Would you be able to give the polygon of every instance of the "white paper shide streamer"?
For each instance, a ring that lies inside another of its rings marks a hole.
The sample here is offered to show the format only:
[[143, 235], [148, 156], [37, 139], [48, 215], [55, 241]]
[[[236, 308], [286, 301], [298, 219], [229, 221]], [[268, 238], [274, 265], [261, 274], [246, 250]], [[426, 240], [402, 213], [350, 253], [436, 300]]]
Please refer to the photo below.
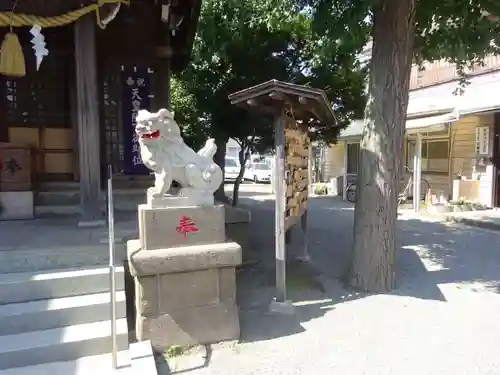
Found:
[[41, 63], [44, 57], [47, 56], [49, 51], [46, 47], [45, 37], [41, 32], [42, 28], [38, 25], [34, 25], [29, 32], [32, 34], [33, 38], [31, 41], [33, 50], [34, 50], [36, 58], [36, 70], [38, 71]]

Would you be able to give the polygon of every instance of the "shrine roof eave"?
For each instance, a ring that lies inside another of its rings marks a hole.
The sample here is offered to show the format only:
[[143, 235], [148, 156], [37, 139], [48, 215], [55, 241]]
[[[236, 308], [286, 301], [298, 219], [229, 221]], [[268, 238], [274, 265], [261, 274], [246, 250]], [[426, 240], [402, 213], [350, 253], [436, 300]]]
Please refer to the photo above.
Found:
[[324, 91], [322, 90], [280, 81], [276, 80], [271, 80], [261, 84], [245, 89], [229, 95], [229, 99], [232, 104], [242, 107], [249, 111], [264, 114], [275, 114], [284, 109], [289, 109], [297, 120], [301, 120], [309, 124], [311, 119], [314, 120], [314, 127], [330, 127], [338, 125], [333, 109]]
[[[18, 15], [26, 15], [36, 17], [46, 18], [57, 17], [71, 13], [70, 12], [77, 11], [92, 5], [101, 4], [101, 13], [105, 15], [111, 11], [113, 4], [120, 3], [128, 4], [128, 1], [122, 0], [106, 0], [102, 2], [95, 0], [0, 0], [0, 12], [7, 16], [11, 12]], [[179, 4], [178, 8], [185, 19], [181, 24], [174, 38], [174, 46], [175, 52], [172, 58], [172, 64], [171, 66], [174, 71], [181, 71], [185, 69], [190, 60], [194, 39], [198, 24], [201, 8], [201, 0], [190, 0]], [[129, 0], [135, 4], [153, 4], [153, 0]], [[58, 26], [56, 22], [53, 26]]]

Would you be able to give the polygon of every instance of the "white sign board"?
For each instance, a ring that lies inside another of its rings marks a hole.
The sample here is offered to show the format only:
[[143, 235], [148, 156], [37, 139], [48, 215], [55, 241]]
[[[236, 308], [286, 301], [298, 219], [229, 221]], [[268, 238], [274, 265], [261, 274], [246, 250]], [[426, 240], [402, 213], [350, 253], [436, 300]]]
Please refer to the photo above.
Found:
[[482, 126], [476, 128], [476, 154], [479, 155], [488, 155], [489, 153], [489, 138], [490, 130], [489, 126]]

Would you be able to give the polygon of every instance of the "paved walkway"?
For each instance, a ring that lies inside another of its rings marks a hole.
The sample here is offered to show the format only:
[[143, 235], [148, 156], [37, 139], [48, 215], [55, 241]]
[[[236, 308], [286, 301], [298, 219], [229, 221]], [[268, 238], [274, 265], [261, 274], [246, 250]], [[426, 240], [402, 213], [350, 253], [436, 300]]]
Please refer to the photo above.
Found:
[[256, 249], [260, 248], [261, 261], [259, 269], [245, 271], [239, 275], [242, 336], [241, 343], [222, 345], [211, 351], [170, 359], [170, 370], [164, 365], [161, 374], [220, 375], [252, 374], [295, 375], [332, 375], [414, 375], [500, 375], [500, 321], [498, 313], [500, 309], [500, 233], [402, 215], [399, 220], [398, 289], [393, 293], [382, 295], [353, 295], [343, 289], [338, 280], [348, 265], [352, 234], [353, 206], [331, 198], [311, 199], [308, 241], [314, 267], [290, 269], [288, 282], [290, 295], [296, 306], [296, 315], [292, 317], [266, 315], [266, 305], [273, 292], [272, 251], [272, 214], [273, 201], [260, 194], [259, 199], [246, 200], [252, 210]]
[[465, 212], [449, 213], [445, 215], [447, 221], [461, 223], [474, 226], [490, 229], [496, 230], [500, 230], [500, 212], [499, 208], [494, 210], [475, 211]]
[[[500, 263], [500, 233], [447, 223], [435, 218], [423, 218], [404, 213], [399, 218], [398, 288], [394, 293], [382, 295], [354, 295], [343, 289], [338, 281], [348, 265], [352, 238], [353, 206], [328, 196], [310, 199], [308, 241], [312, 261], [310, 266], [292, 264], [288, 270], [289, 295], [296, 305], [296, 314], [292, 317], [266, 315], [266, 307], [274, 293], [273, 198], [266, 185], [244, 186], [242, 204], [252, 209], [252, 247], [261, 262], [238, 273], [238, 302], [241, 309], [242, 343], [217, 345], [213, 351], [170, 359], [170, 369], [162, 366], [162, 374], [219, 375], [271, 374], [276, 375], [365, 375], [496, 375], [500, 374]], [[106, 239], [106, 230], [92, 231], [79, 229], [65, 218], [51, 221], [25, 221], [22, 233], [19, 224], [0, 222], [0, 249], [5, 253], [37, 243], [41, 246], [54, 244], [65, 245], [70, 239], [100, 243]], [[136, 231], [136, 221], [123, 217], [116, 222], [125, 231]]]
[[[67, 216], [69, 217], [60, 217], [42, 218], [30, 220], [26, 220], [6, 221], [0, 222], [0, 251], [32, 249], [42, 249], [58, 247], [79, 246], [87, 245], [88, 246], [106, 244], [108, 243], [108, 231], [107, 227], [94, 228], [78, 228], [78, 217]], [[122, 242], [127, 239], [127, 236], [137, 233], [137, 213], [121, 213], [117, 215], [115, 223], [117, 242]]]

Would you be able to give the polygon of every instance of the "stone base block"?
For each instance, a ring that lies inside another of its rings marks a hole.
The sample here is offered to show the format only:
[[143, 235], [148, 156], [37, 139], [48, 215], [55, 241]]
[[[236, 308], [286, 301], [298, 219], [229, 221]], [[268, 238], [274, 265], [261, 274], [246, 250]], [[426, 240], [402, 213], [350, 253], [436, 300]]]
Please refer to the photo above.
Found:
[[242, 258], [241, 246], [234, 242], [230, 242], [207, 245], [201, 245], [153, 250], [142, 250], [139, 240], [129, 240], [127, 243], [127, 251], [131, 275], [136, 276], [157, 275], [162, 274], [183, 272], [214, 268], [234, 267], [241, 264]]
[[32, 191], [13, 191], [9, 192], [0, 192], [0, 220], [9, 220], [34, 219], [34, 195]]
[[288, 300], [284, 302], [279, 302], [275, 300], [272, 300], [269, 306], [269, 313], [274, 314], [284, 315], [288, 315], [290, 316], [295, 314], [295, 308], [291, 301]]
[[182, 346], [202, 344], [208, 344], [230, 340], [238, 340], [240, 336], [240, 331], [238, 311], [236, 304], [232, 300], [224, 303], [195, 307], [153, 317], [142, 316], [138, 317], [136, 324], [137, 328], [137, 338], [140, 340], [151, 340], [153, 346], [158, 349], [164, 349], [170, 346], [177, 345]]
[[154, 346], [161, 349], [173, 345], [207, 344], [227, 340], [239, 339], [239, 321], [236, 303], [236, 282], [235, 267], [241, 264], [241, 247], [235, 243], [224, 243], [151, 250], [141, 250], [139, 239], [127, 242], [130, 271], [134, 277], [137, 319], [136, 318], [137, 336], [139, 340], [151, 340]]
[[141, 244], [141, 248], [145, 250], [150, 250], [189, 246], [203, 244], [211, 244], [220, 243], [225, 241], [224, 216], [224, 207], [221, 205], [216, 205], [181, 207], [159, 207], [153, 208], [146, 205], [139, 205], [139, 231]]

